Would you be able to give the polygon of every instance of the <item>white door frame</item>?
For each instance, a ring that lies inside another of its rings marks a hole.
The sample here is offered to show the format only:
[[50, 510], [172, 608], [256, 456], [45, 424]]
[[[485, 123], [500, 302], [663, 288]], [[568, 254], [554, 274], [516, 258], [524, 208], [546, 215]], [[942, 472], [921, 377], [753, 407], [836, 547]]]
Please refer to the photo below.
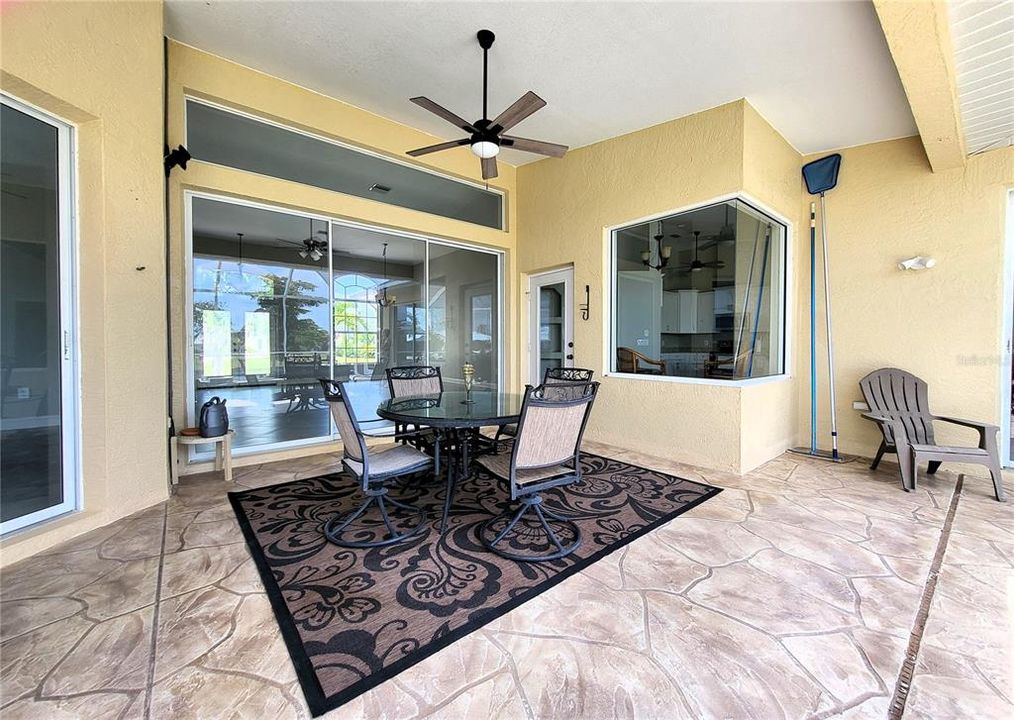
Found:
[[565, 367], [573, 367], [574, 317], [574, 271], [573, 266], [563, 269], [533, 274], [529, 276], [528, 295], [529, 299], [528, 316], [528, 384], [539, 385], [542, 381], [539, 329], [539, 289], [545, 285], [564, 284], [562, 315], [563, 319], [563, 335], [562, 339]]
[[1008, 191], [1006, 211], [1006, 236], [1004, 244], [1002, 309], [1001, 316], [1002, 327], [1000, 335], [1000, 419], [1000, 442], [1001, 464], [1007, 467], [1014, 466], [1011, 450], [1012, 358], [1012, 343], [1014, 343], [1014, 188]]
[[82, 509], [83, 490], [79, 452], [81, 425], [79, 418], [80, 384], [78, 366], [79, 350], [77, 330], [78, 326], [77, 217], [75, 124], [5, 93], [0, 96], [3, 104], [57, 129], [59, 261], [60, 291], [61, 405], [60, 412], [61, 434], [61, 464], [63, 487], [63, 501], [58, 504], [0, 523], [0, 535], [27, 527], [60, 515]]

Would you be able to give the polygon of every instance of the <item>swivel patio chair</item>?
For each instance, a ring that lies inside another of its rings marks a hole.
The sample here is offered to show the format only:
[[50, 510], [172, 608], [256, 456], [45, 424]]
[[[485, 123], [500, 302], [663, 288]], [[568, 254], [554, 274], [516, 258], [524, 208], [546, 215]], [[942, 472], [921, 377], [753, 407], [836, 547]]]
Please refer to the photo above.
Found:
[[[517, 507], [482, 524], [478, 535], [487, 548], [500, 556], [518, 561], [535, 562], [554, 560], [572, 554], [581, 544], [581, 530], [573, 520], [546, 507], [542, 493], [551, 488], [581, 481], [580, 446], [582, 437], [598, 388], [598, 383], [526, 386], [516, 439], [509, 455], [487, 455], [476, 461], [497, 477], [507, 481], [513, 502], [518, 502]], [[526, 547], [538, 552], [526, 552]]]
[[[440, 450], [439, 437], [436, 441], [434, 458], [410, 445], [397, 445], [381, 451], [370, 451], [341, 381], [319, 379], [343, 443], [342, 467], [360, 483], [365, 499], [356, 510], [329, 520], [324, 527], [324, 535], [330, 542], [341, 547], [362, 548], [381, 547], [405, 540], [421, 529], [426, 521], [425, 511], [389, 497], [386, 483], [397, 478], [430, 470], [438, 477], [440, 472]], [[380, 513], [380, 522], [361, 523], [353, 529], [351, 525], [374, 506]], [[392, 518], [389, 507], [410, 513], [407, 517], [400, 520]], [[400, 530], [399, 525], [408, 527]]]
[[[443, 392], [443, 384], [442, 377], [439, 367], [431, 366], [398, 366], [385, 369], [391, 398], [395, 399], [407, 396], [430, 395], [436, 395]], [[410, 426], [399, 424], [395, 426], [395, 438], [404, 444], [412, 437], [416, 445], [422, 449], [429, 449], [432, 445], [432, 432], [418, 433], [416, 429]]]
[[407, 396], [434, 394], [443, 392], [443, 382], [439, 366], [402, 366], [387, 368], [386, 373], [390, 393], [392, 398]]
[[[916, 488], [919, 461], [928, 461], [927, 474], [934, 474], [943, 461], [984, 465], [988, 468], [992, 478], [996, 499], [1001, 502], [1005, 500], [997, 441], [998, 425], [931, 414], [928, 405], [928, 387], [924, 381], [908, 372], [894, 368], [883, 368], [870, 373], [860, 380], [861, 391], [870, 409], [863, 417], [876, 422], [882, 434], [882, 441], [870, 469], [876, 469], [885, 453], [897, 453], [903, 489], [910, 491]], [[974, 429], [980, 434], [977, 447], [937, 445], [935, 438], [933, 422], [943, 422]]]
[[[542, 384], [584, 384], [592, 381], [594, 374], [594, 370], [583, 368], [556, 367], [558, 368], [546, 368]], [[499, 427], [494, 438], [494, 450], [503, 435], [513, 437], [517, 435], [517, 424], [511, 424]]]

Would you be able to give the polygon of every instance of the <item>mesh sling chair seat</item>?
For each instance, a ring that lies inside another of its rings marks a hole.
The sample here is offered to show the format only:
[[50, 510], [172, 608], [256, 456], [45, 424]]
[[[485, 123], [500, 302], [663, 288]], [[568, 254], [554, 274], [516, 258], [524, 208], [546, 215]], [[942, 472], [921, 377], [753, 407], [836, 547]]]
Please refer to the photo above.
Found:
[[[542, 384], [584, 384], [593, 381], [594, 370], [583, 368], [575, 368], [560, 367], [556, 368], [546, 368]], [[494, 448], [503, 435], [513, 437], [517, 435], [517, 424], [511, 424], [499, 427], [494, 440]]]
[[[882, 434], [882, 441], [870, 469], [876, 469], [885, 453], [897, 453], [903, 489], [910, 491], [916, 489], [919, 461], [928, 462], [927, 474], [934, 474], [943, 461], [982, 465], [988, 468], [993, 481], [995, 497], [1001, 503], [1005, 499], [997, 439], [999, 429], [997, 425], [931, 414], [928, 404], [928, 386], [924, 381], [908, 372], [895, 368], [883, 368], [867, 374], [860, 382], [861, 391], [870, 410], [862, 417], [876, 422]], [[976, 447], [936, 444], [934, 422], [941, 422], [968, 428], [978, 432], [979, 440]]]
[[[409, 396], [428, 395], [436, 395], [443, 392], [443, 382], [439, 367], [431, 366], [398, 366], [385, 369], [391, 399]], [[423, 450], [431, 450], [435, 441], [433, 431], [418, 432], [416, 427], [403, 424], [395, 424], [395, 439], [403, 443], [410, 442]]]
[[[409, 445], [397, 445], [382, 451], [370, 451], [341, 381], [326, 379], [319, 379], [343, 443], [342, 467], [360, 482], [365, 499], [355, 510], [328, 520], [323, 529], [327, 540], [340, 547], [365, 548], [386, 546], [411, 537], [426, 524], [426, 515], [424, 510], [393, 499], [388, 494], [387, 481], [432, 469], [439, 475], [440, 445], [436, 439], [435, 458]], [[366, 512], [375, 506], [380, 516], [379, 522]], [[400, 517], [392, 514], [396, 509], [407, 516]], [[353, 525], [361, 517], [364, 521]]]
[[587, 383], [545, 384], [536, 388], [526, 386], [516, 439], [509, 455], [492, 455], [479, 458], [477, 462], [493, 474], [507, 481], [515, 507], [483, 523], [479, 530], [479, 537], [487, 548], [500, 556], [517, 561], [537, 562], [558, 559], [573, 553], [581, 543], [581, 530], [571, 519], [545, 507], [542, 491], [581, 480], [580, 447], [583, 434], [598, 388], [598, 382]]

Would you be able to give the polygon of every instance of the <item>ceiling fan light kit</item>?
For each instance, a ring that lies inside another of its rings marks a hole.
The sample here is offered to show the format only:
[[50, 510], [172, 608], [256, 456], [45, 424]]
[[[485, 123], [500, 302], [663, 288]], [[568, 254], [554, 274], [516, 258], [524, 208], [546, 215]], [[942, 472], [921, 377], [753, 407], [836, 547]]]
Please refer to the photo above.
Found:
[[546, 105], [545, 101], [530, 90], [491, 121], [488, 117], [488, 52], [495, 40], [495, 34], [483, 28], [476, 36], [483, 53], [483, 85], [482, 118], [472, 123], [423, 96], [411, 98], [412, 102], [429, 111], [468, 133], [469, 137], [440, 143], [408, 151], [408, 155], [413, 157], [469, 145], [472, 153], [480, 158], [482, 178], [487, 180], [498, 176], [496, 158], [502, 147], [554, 157], [562, 157], [568, 148], [564, 145], [506, 135], [504, 133]]

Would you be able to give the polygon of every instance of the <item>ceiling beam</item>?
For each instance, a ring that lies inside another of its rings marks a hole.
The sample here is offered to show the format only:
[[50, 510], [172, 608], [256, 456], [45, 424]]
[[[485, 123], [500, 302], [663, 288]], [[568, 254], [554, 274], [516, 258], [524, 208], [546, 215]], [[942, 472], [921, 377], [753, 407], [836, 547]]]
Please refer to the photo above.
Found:
[[962, 130], [957, 94], [955, 68], [946, 5], [941, 1], [873, 0], [877, 13], [905, 91], [931, 167], [934, 172], [962, 167], [967, 154]]

